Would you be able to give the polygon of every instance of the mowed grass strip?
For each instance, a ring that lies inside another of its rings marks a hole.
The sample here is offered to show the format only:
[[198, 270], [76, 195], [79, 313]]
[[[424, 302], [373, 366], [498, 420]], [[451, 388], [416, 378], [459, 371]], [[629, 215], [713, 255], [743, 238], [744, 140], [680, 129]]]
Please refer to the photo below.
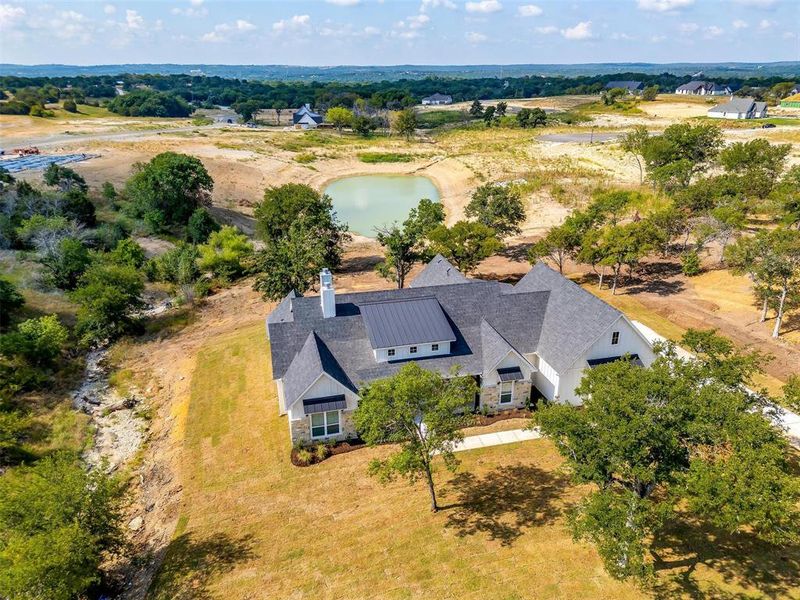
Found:
[[[455, 475], [437, 472], [445, 510], [430, 514], [425, 488], [400, 481], [384, 486], [366, 474], [370, 459], [388, 454], [391, 448], [366, 449], [338, 456], [310, 468], [296, 468], [289, 461], [288, 425], [279, 415], [269, 370], [269, 350], [261, 321], [233, 333], [212, 338], [199, 354], [192, 378], [182, 465], [184, 488], [179, 526], [149, 597], [154, 599], [213, 598], [445, 598], [474, 599], [557, 598], [640, 598], [651, 594], [631, 584], [609, 579], [592, 547], [573, 543], [564, 525], [564, 511], [586, 491], [570, 484], [561, 469], [562, 461], [548, 441], [540, 440], [461, 453], [462, 469]], [[758, 598], [760, 593], [747, 583], [747, 556], [725, 563], [725, 578], [708, 566], [692, 570], [685, 580], [686, 551], [662, 550], [662, 558], [675, 559], [679, 568], [661, 573], [667, 597], [689, 596], [699, 590], [746, 591]], [[714, 556], [714, 537], [702, 544], [702, 556]], [[793, 568], [798, 558], [791, 554], [785, 568]], [[776, 571], [777, 559], [768, 566]]]

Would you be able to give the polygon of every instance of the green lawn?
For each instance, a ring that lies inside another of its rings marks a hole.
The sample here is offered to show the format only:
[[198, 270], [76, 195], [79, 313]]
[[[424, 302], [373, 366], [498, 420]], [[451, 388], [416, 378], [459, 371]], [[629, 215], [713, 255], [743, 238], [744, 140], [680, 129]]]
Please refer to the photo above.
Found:
[[456, 598], [461, 599], [701, 597], [728, 598], [800, 597], [800, 549], [775, 550], [755, 543], [746, 536], [733, 539], [698, 527], [687, 520], [658, 543], [659, 589], [645, 591], [629, 583], [615, 582], [606, 575], [593, 548], [573, 543], [564, 525], [564, 512], [584, 491], [570, 484], [560, 468], [561, 461], [550, 442], [542, 440], [461, 453], [462, 467], [457, 475], [437, 474], [446, 508], [437, 514], [429, 513], [425, 488], [397, 482], [384, 487], [365, 474], [370, 458], [387, 454], [388, 448], [358, 450], [303, 469], [289, 463], [288, 425], [279, 415], [269, 372], [269, 350], [260, 320], [234, 333], [211, 337], [197, 356], [185, 422], [176, 424], [176, 431], [183, 431], [182, 475], [183, 493], [179, 525], [151, 593], [150, 599], [265, 598]]

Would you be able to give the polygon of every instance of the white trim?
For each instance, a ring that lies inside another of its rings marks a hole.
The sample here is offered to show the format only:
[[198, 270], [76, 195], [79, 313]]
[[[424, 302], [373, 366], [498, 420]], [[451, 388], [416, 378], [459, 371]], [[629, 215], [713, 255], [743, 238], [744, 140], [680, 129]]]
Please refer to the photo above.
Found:
[[[498, 399], [498, 404], [503, 406], [513, 404], [514, 400], [515, 381], [513, 380], [509, 382], [502, 382], [504, 381], [499, 382], [500, 388]], [[503, 385], [507, 384], [511, 383], [510, 398], [508, 402], [503, 402], [502, 397], [503, 399]]]
[[345, 391], [345, 397], [347, 393], [351, 393], [350, 389], [346, 387], [337, 380], [329, 375], [328, 373], [323, 371], [308, 387], [304, 389], [302, 393], [298, 395], [296, 399], [289, 405], [285, 407], [287, 413], [298, 401], [302, 399], [307, 392], [320, 380], [323, 376], [329, 379]]
[[496, 371], [499, 364], [508, 357], [508, 355], [513, 353], [515, 355], [525, 364], [529, 366], [533, 373], [539, 370], [521, 354], [517, 351], [509, 344], [510, 348], [509, 351], [498, 360], [489, 371]]
[[[313, 413], [308, 415], [310, 436], [312, 440], [319, 440], [337, 436], [342, 434], [342, 410], [336, 410], [334, 411], [326, 411], [318, 413]], [[313, 432], [314, 427], [313, 420], [314, 415], [323, 415], [323, 426], [326, 433], [320, 436], [315, 436]], [[337, 412], [337, 418], [338, 432], [334, 433], [327, 433], [329, 425], [327, 414]]]

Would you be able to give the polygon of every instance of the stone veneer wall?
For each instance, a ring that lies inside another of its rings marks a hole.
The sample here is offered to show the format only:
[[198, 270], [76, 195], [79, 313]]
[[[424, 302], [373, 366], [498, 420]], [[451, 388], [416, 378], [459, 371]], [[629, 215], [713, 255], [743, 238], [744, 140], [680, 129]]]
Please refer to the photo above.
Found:
[[291, 440], [293, 444], [301, 442], [314, 443], [325, 441], [338, 441], [355, 438], [357, 435], [352, 416], [354, 411], [342, 411], [340, 414], [340, 434], [326, 438], [311, 439], [311, 431], [310, 418], [307, 416], [302, 419], [290, 421], [290, 430]]
[[494, 412], [516, 408], [524, 408], [527, 400], [531, 397], [531, 382], [527, 381], [516, 381], [513, 389], [512, 402], [508, 404], [499, 405], [500, 386], [485, 387], [481, 389], [480, 398], [481, 408], [490, 412]]

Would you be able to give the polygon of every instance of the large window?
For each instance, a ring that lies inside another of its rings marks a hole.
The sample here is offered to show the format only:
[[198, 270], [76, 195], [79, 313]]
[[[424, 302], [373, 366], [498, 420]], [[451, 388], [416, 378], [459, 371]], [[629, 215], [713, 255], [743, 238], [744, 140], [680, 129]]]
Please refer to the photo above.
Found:
[[619, 343], [620, 333], [619, 331], [614, 331], [613, 333], [612, 331], [611, 343], [612, 345], [616, 345]]
[[339, 411], [331, 411], [322, 413], [315, 413], [311, 415], [311, 433], [313, 438], [325, 437], [335, 435], [340, 432], [339, 415]]
[[502, 404], [508, 404], [512, 402], [513, 396], [513, 386], [514, 382], [513, 381], [509, 382], [501, 382], [500, 396], [499, 403]]

